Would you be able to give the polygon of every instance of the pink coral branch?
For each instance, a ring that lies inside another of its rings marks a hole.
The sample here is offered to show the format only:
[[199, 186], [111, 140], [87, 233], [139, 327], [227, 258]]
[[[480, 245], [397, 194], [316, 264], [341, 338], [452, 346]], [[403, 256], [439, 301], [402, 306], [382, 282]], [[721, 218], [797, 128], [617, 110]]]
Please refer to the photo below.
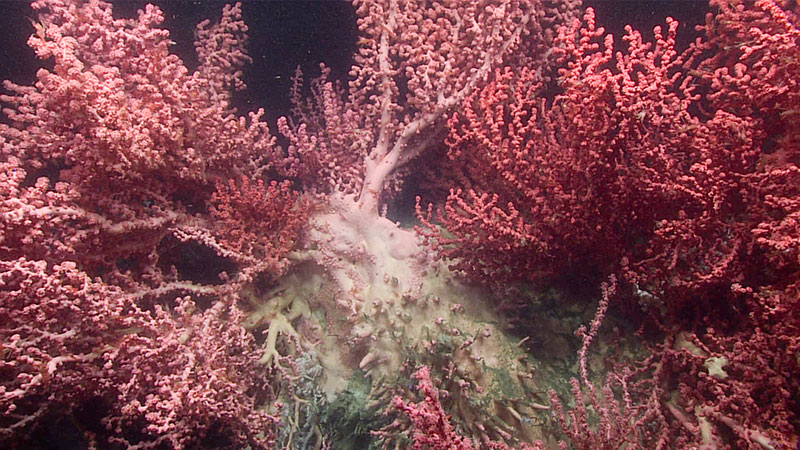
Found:
[[414, 424], [414, 449], [449, 450], [475, 450], [471, 441], [458, 435], [450, 422], [449, 418], [443, 409], [439, 400], [439, 391], [434, 387], [430, 377], [430, 372], [427, 366], [421, 366], [413, 376], [418, 380], [418, 389], [425, 399], [419, 403], [413, 404], [406, 403], [399, 397], [394, 397], [392, 404], [399, 410], [407, 414]]

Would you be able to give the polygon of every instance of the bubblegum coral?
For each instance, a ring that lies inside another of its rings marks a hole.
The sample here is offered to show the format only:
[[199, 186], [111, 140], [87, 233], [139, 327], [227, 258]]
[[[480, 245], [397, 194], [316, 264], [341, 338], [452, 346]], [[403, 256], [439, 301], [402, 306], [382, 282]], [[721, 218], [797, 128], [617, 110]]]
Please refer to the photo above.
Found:
[[134, 296], [125, 294], [119, 289], [91, 279], [69, 262], [50, 267], [45, 261], [17, 260], [0, 262], [0, 314], [4, 357], [0, 367], [0, 412], [0, 442], [21, 442], [25, 430], [50, 420], [66, 411], [94, 410], [102, 415], [103, 427], [98, 427], [81, 414], [75, 415], [77, 421], [92, 430], [89, 435], [94, 444], [103, 446], [115, 443], [154, 446], [164, 441], [174, 448], [184, 448], [215, 437], [267, 448], [274, 437], [275, 420], [265, 412], [254, 410], [255, 391], [264, 391], [260, 383], [253, 339], [243, 328], [231, 325], [241, 320], [241, 313], [231, 301], [221, 301], [203, 313], [196, 312], [194, 303], [189, 298], [177, 300], [176, 317], [158, 305], [151, 313], [140, 308]]
[[[108, 2], [72, 0], [40, 0], [32, 3], [39, 16], [28, 44], [53, 67], [40, 69], [33, 87], [6, 82], [6, 123], [0, 125], [0, 155], [3, 168], [1, 261], [9, 281], [1, 299], [7, 319], [3, 333], [33, 350], [40, 343], [39, 360], [24, 366], [24, 350], [5, 366], [6, 411], [25, 410], [9, 422], [5, 440], [26, 443], [34, 429], [54, 424], [56, 411], [72, 412], [85, 426], [87, 439], [98, 444], [185, 447], [215, 440], [264, 448], [273, 442], [273, 400], [302, 401], [291, 389], [302, 368], [293, 363], [293, 356], [310, 354], [312, 347], [332, 353], [324, 359], [331, 397], [357, 369], [387, 378], [401, 362], [401, 335], [416, 343], [426, 328], [404, 318], [428, 308], [429, 326], [449, 324], [451, 334], [472, 333], [475, 320], [463, 312], [480, 307], [457, 303], [467, 296], [437, 295], [443, 285], [425, 268], [426, 257], [414, 234], [379, 215], [378, 207], [390, 179], [437, 140], [446, 118], [497, 64], [521, 61], [548, 63], [549, 27], [572, 16], [575, 3], [506, 0], [476, 4], [357, 2], [363, 37], [348, 96], [343, 100], [332, 83], [318, 80], [314, 102], [298, 106], [295, 120], [279, 120], [279, 128], [290, 144], [285, 154], [257, 112], [240, 118], [231, 107], [232, 91], [243, 87], [239, 67], [249, 59], [243, 51], [246, 38], [239, 5], [224, 7], [220, 23], [202, 22], [195, 32], [199, 67], [191, 72], [170, 49], [169, 33], [158, 26], [165, 18], [159, 9], [149, 5], [134, 19], [115, 18]], [[481, 362], [497, 351], [480, 382], [489, 383], [509, 371], [527, 372], [503, 331], [485, 325], [480, 339], [468, 338], [459, 353]], [[72, 337], [59, 346], [15, 325], [26, 319], [17, 309], [38, 309], [54, 299], [80, 314], [44, 308], [34, 318], [52, 325], [47, 335]], [[105, 295], [96, 296], [72, 286], [30, 294], [29, 287], [64, 279], [64, 272]], [[518, 414], [509, 421], [521, 427], [522, 418], [504, 396], [463, 381], [464, 388]], [[61, 377], [101, 386], [72, 397]], [[42, 367], [50, 367], [42, 379], [56, 384], [15, 385]], [[83, 406], [96, 397], [105, 409], [90, 416]], [[106, 320], [96, 336], [76, 330]], [[15, 270], [17, 264], [36, 266], [24, 278]], [[510, 383], [523, 393], [532, 389], [516, 379]], [[308, 189], [307, 199], [292, 189], [298, 185]], [[292, 420], [288, 441], [301, 425]], [[302, 229], [302, 250], [293, 253]], [[50, 402], [41, 398], [50, 389]]]
[[355, 314], [373, 315], [373, 300], [381, 300], [378, 290], [394, 290], [384, 280], [402, 279], [401, 289], [417, 296], [424, 276], [427, 255], [418, 245], [416, 235], [387, 220], [379, 210], [400, 187], [411, 166], [437, 145], [448, 115], [461, 107], [462, 100], [473, 92], [493, 70], [503, 64], [538, 64], [545, 78], [552, 56], [547, 50], [553, 35], [546, 31], [547, 25], [557, 26], [575, 15], [576, 3], [532, 0], [488, 0], [475, 3], [417, 2], [355, 1], [362, 36], [346, 94], [328, 78], [329, 72], [324, 66], [322, 76], [311, 84], [312, 99], [299, 101], [300, 84], [294, 86], [294, 117], [278, 119], [278, 130], [289, 140], [287, 176], [299, 178], [311, 191], [328, 194], [320, 211], [311, 217], [308, 237], [312, 243], [306, 256], [324, 268], [339, 286], [339, 303]]
[[[1, 442], [24, 446], [34, 429], [59, 424], [61, 415], [69, 413], [94, 445], [191, 447], [215, 439], [263, 448], [273, 445], [275, 419], [260, 407], [270, 406], [269, 371], [256, 363], [261, 355], [253, 335], [243, 329], [244, 317], [238, 303], [243, 282], [280, 274], [306, 214], [297, 208], [297, 195], [257, 180], [245, 206], [235, 198], [236, 183], [224, 184], [219, 177], [258, 178], [258, 162], [270, 162], [276, 147], [258, 111], [247, 118], [235, 116], [230, 106], [231, 89], [243, 87], [238, 67], [249, 59], [243, 51], [246, 27], [240, 22], [240, 6], [226, 6], [219, 23], [201, 22], [197, 31], [198, 69], [191, 73], [169, 49], [169, 33], [157, 26], [165, 19], [159, 9], [149, 5], [136, 19], [114, 19], [109, 3], [53, 0], [32, 2], [40, 17], [29, 43], [39, 57], [53, 62], [52, 69], [39, 69], [35, 86], [4, 85], [12, 94], [2, 96], [8, 121], [0, 126], [0, 265], [3, 350], [0, 408], [3, 412]], [[182, 275], [172, 254], [189, 250], [180, 240], [200, 243], [219, 257], [231, 260], [238, 280], [214, 272], [215, 285]], [[250, 235], [247, 247], [234, 242], [237, 235], [271, 219], [275, 225]], [[196, 205], [215, 203], [214, 215]], [[247, 212], [234, 225], [230, 214]]]
[[[459, 4], [434, 3], [427, 6], [414, 1], [392, 2], [368, 0], [354, 2], [359, 16], [360, 48], [350, 73], [351, 79], [345, 102], [336, 93], [336, 86], [327, 80], [327, 71], [323, 69], [323, 77], [315, 83], [315, 102], [296, 106], [298, 124], [293, 129], [285, 119], [278, 125], [291, 141], [290, 153], [320, 163], [325, 183], [331, 182], [346, 194], [356, 194], [361, 208], [376, 209], [384, 191], [393, 189], [390, 181], [403, 175], [401, 169], [429, 148], [441, 130], [447, 115], [495, 68], [503, 64], [526, 63], [546, 64], [550, 55], [545, 51], [552, 38], [546, 27], [556, 26], [572, 17], [577, 6], [572, 2], [550, 2], [537, 0], [487, 1]], [[317, 186], [319, 179], [306, 181]], [[353, 136], [345, 141], [339, 136]]]
[[[199, 24], [196, 45], [201, 65], [191, 74], [176, 55], [169, 54], [169, 32], [156, 27], [165, 18], [157, 8], [149, 6], [135, 19], [114, 19], [108, 3], [33, 2], [32, 6], [42, 13], [29, 43], [39, 57], [53, 59], [53, 70], [39, 69], [37, 85], [29, 87], [6, 83], [6, 88], [16, 94], [2, 96], [11, 125], [2, 125], [2, 150], [9, 164], [15, 164], [30, 177], [44, 177], [55, 166], [59, 175], [51, 178], [52, 186], [42, 191], [34, 209], [9, 204], [5, 219], [7, 244], [11, 251], [22, 248], [15, 243], [24, 240], [31, 227], [48, 232], [50, 244], [41, 252], [64, 251], [48, 256], [76, 258], [103, 270], [113, 265], [114, 258], [144, 258], [176, 226], [211, 229], [215, 226], [186, 210], [189, 204], [207, 202], [219, 177], [256, 176], [256, 161], [270, 161], [277, 149], [259, 110], [246, 118], [233, 115], [229, 105], [232, 88], [242, 88], [238, 67], [249, 59], [243, 51], [246, 27], [239, 18], [240, 7], [227, 7], [219, 24], [212, 26], [207, 22]], [[117, 241], [133, 234], [138, 237], [119, 247]]]
[[[86, 446], [139, 448], [358, 448], [412, 444], [419, 448], [538, 448], [547, 445], [578, 448], [789, 447], [797, 443], [798, 304], [798, 169], [794, 80], [798, 36], [796, 3], [785, 0], [711, 1], [714, 10], [700, 30], [707, 34], [681, 52], [675, 19], [654, 30], [652, 42], [629, 26], [618, 49], [593, 15], [574, 0], [353, 0], [359, 48], [347, 75], [322, 65], [321, 76], [304, 86], [298, 69], [290, 95], [295, 106], [271, 134], [261, 109], [243, 116], [233, 107], [244, 79], [246, 32], [239, 5], [225, 6], [218, 22], [202, 21], [195, 32], [196, 69], [176, 55], [160, 9], [148, 5], [131, 20], [100, 0], [36, 0], [31, 47], [44, 62], [32, 86], [7, 82], [0, 141], [0, 443], [12, 447], [37, 446], [44, 431], [80, 430]], [[417, 229], [392, 220], [401, 190], [430, 175], [437, 192], [420, 192]], [[574, 338], [570, 332], [591, 312], [586, 286], [563, 286], [576, 279], [603, 286], [595, 319]], [[601, 344], [611, 321], [619, 350]]]
[[411, 419], [415, 426], [414, 435], [414, 449], [421, 449], [426, 448], [448, 450], [474, 450], [474, 446], [469, 439], [459, 436], [450, 423], [439, 401], [439, 392], [433, 385], [428, 367], [422, 366], [414, 375], [418, 382], [417, 388], [424, 397], [424, 401], [414, 404], [408, 404], [399, 397], [394, 397], [393, 402], [394, 406], [408, 415]]
[[[657, 26], [655, 44], [645, 43], [639, 33], [628, 27], [626, 52], [613, 53], [613, 38], [596, 25], [590, 9], [583, 27], [562, 28], [556, 51], [562, 62], [559, 91], [550, 104], [545, 101], [546, 89], [529, 69], [496, 71], [492, 82], [465, 102], [464, 112], [451, 116], [448, 156], [462, 186], [451, 191], [444, 206], [443, 222], [451, 236], [443, 236], [418, 206], [428, 239], [444, 256], [455, 260], [452, 267], [475, 279], [503, 281], [517, 277], [540, 280], [584, 265], [603, 273], [647, 261], [647, 271], [660, 271], [646, 277], [641, 271], [634, 277], [643, 291], [666, 296], [671, 287], [707, 285], [718, 279], [736, 278], [736, 257], [745, 251], [726, 236], [746, 234], [749, 230], [726, 223], [724, 214], [735, 214], [742, 206], [734, 194], [743, 188], [743, 176], [756, 165], [757, 132], [747, 120], [721, 112], [708, 120], [691, 115], [699, 98], [689, 76], [678, 70], [684, 62], [675, 49], [677, 22], [669, 21], [668, 35]], [[699, 248], [707, 251], [679, 252], [683, 248]], [[676, 120], [681, 126], [668, 126]]]
[[[417, 403], [408, 403], [398, 396], [394, 397], [392, 401], [394, 407], [401, 411], [409, 417], [414, 425], [413, 436], [413, 449], [448, 450], [473, 450], [477, 447], [471, 440], [458, 434], [451, 423], [439, 400], [440, 392], [434, 384], [431, 378], [430, 369], [426, 366], [422, 366], [413, 374], [418, 383], [416, 388], [425, 399]], [[505, 443], [493, 441], [482, 442], [484, 448], [496, 450], [510, 450], [511, 448]], [[518, 450], [542, 450], [542, 442], [537, 442], [532, 445], [523, 443]], [[394, 426], [400, 426], [396, 421]]]
[[[489, 84], [466, 100], [463, 111], [452, 115], [447, 151], [457, 188], [452, 189], [438, 217], [417, 205], [426, 238], [454, 268], [474, 280], [494, 283], [523, 278], [546, 285], [579, 270], [620, 276], [625, 285], [620, 302], [647, 331], [665, 340], [651, 346], [651, 355], [609, 379], [603, 405], [582, 369], [582, 379], [605, 429], [624, 430], [634, 425], [622, 419], [611, 386], [622, 384], [627, 407], [638, 410], [639, 430], [622, 433], [639, 437], [634, 445], [698, 445], [708, 449], [737, 444], [775, 448], [794, 445], [797, 401], [785, 395], [795, 389], [797, 321], [782, 314], [796, 307], [797, 254], [795, 237], [798, 186], [795, 130], [783, 120], [793, 114], [794, 97], [783, 81], [796, 66], [776, 61], [781, 48], [794, 56], [797, 42], [797, 13], [771, 1], [725, 3], [706, 23], [707, 40], [698, 41], [681, 55], [674, 46], [678, 22], [667, 19], [668, 34], [655, 27], [655, 43], [647, 43], [629, 26], [625, 35], [626, 51], [613, 52], [613, 38], [596, 25], [593, 12], [559, 32], [557, 53], [563, 66], [551, 101], [547, 89], [528, 69], [497, 71]], [[582, 393], [576, 381], [574, 391], [581, 404], [572, 413], [571, 426], [559, 412], [562, 425], [578, 447], [593, 448], [597, 445], [586, 420]], [[722, 437], [730, 427], [735, 437]], [[648, 429], [662, 430], [654, 437]], [[606, 443], [616, 447], [619, 438]]]

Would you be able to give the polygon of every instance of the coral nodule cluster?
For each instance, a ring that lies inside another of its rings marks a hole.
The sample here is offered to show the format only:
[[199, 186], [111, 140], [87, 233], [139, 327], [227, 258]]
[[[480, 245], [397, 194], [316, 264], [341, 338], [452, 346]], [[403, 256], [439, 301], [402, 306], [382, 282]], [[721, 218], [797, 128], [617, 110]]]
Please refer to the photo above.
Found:
[[217, 20], [204, 20], [194, 30], [196, 59], [177, 54], [161, 8], [151, 5], [125, 18], [102, 0], [33, 0], [29, 45], [41, 62], [32, 84], [4, 82], [0, 123], [0, 447], [13, 448], [175, 449], [218, 448], [471, 450], [476, 449], [782, 449], [800, 446], [800, 143], [796, 124], [800, 107], [800, 6], [791, 0], [711, 0], [697, 39], [681, 48], [678, 21], [668, 17], [648, 35], [629, 25], [618, 41], [579, 0], [352, 0], [359, 36], [349, 73], [339, 73], [326, 66], [308, 83], [298, 68], [290, 93], [293, 107], [269, 127], [264, 109], [240, 114], [237, 99], [245, 88], [248, 34], [241, 4], [226, 5]]

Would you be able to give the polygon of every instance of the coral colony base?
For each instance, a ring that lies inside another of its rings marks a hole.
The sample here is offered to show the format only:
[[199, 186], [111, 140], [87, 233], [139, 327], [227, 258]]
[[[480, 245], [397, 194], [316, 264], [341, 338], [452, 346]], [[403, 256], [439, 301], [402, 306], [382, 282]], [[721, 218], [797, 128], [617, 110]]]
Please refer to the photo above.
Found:
[[[244, 88], [240, 68], [249, 62], [240, 5], [226, 5], [218, 22], [200, 22], [196, 32], [197, 69], [191, 70], [173, 53], [161, 10], [150, 4], [134, 18], [114, 18], [111, 4], [97, 0], [36, 0], [30, 45], [43, 64], [31, 86], [5, 82], [0, 147], [0, 437], [3, 448], [46, 448], [53, 440], [79, 448], [494, 449], [796, 449], [800, 427], [800, 178], [798, 5], [788, 0], [711, 0], [700, 38], [685, 49], [676, 48], [677, 21], [643, 34], [629, 26], [621, 38], [607, 35], [590, 9], [570, 0], [486, 0], [464, 1], [354, 0], [360, 36], [353, 67], [342, 85], [325, 66], [310, 84], [296, 76], [291, 116], [278, 119], [274, 135], [258, 111], [242, 116], [231, 106], [233, 92]], [[391, 221], [382, 212], [404, 190], [418, 193], [415, 228]]]

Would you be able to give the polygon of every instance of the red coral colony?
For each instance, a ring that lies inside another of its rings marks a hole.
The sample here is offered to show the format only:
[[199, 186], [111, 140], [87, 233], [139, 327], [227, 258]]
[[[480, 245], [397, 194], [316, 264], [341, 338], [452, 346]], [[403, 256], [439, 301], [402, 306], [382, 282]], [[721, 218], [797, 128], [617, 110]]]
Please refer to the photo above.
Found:
[[[248, 33], [239, 4], [225, 6], [217, 21], [203, 20], [195, 30], [196, 61], [177, 56], [161, 8], [151, 5], [124, 19], [102, 0], [34, 0], [28, 44], [42, 64], [32, 84], [5, 81], [0, 122], [0, 446], [4, 448], [194, 449], [203, 448], [356, 449], [796, 449], [800, 444], [800, 7], [795, 0], [711, 0], [693, 43], [680, 44], [691, 30], [669, 17], [649, 32], [628, 25], [620, 37], [604, 31], [593, 9], [575, 0], [352, 0], [359, 35], [349, 75], [322, 65], [320, 75], [305, 85], [299, 69], [289, 94], [294, 107], [270, 129], [264, 109], [241, 116], [234, 100], [245, 87]], [[416, 217], [406, 201], [416, 195]]]

